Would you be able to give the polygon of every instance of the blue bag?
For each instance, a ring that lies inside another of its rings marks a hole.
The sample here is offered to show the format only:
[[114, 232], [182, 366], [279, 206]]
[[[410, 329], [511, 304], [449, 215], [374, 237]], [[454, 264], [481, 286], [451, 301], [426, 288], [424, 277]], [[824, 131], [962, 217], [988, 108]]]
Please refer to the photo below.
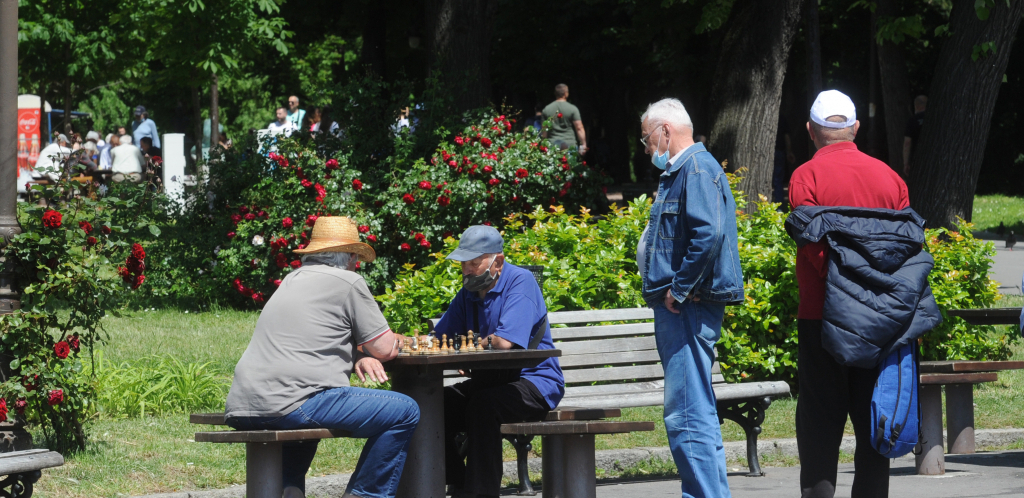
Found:
[[918, 369], [916, 340], [893, 352], [881, 363], [871, 402], [871, 440], [874, 449], [887, 458], [897, 458], [914, 450], [919, 437]]

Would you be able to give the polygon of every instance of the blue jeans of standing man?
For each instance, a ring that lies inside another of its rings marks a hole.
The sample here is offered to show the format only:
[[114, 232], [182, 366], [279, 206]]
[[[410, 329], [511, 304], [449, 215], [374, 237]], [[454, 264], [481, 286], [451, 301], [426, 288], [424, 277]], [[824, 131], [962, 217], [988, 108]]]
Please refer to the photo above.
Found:
[[682, 497], [707, 498], [727, 498], [731, 496], [728, 486], [725, 455], [712, 383], [712, 365], [715, 359], [714, 344], [720, 338], [725, 305], [687, 301], [675, 304], [678, 314], [672, 313], [662, 304], [654, 306], [656, 343], [665, 373], [664, 417], [670, 448], [682, 482]]
[[[328, 428], [349, 431], [353, 437], [367, 439], [348, 485], [347, 492], [365, 498], [394, 497], [406, 458], [409, 441], [419, 421], [419, 408], [415, 401], [405, 395], [389, 391], [349, 387], [340, 387], [319, 392], [287, 415], [280, 417], [244, 417], [228, 419], [227, 424], [235, 429], [244, 430]], [[305, 492], [305, 476], [315, 455], [319, 440], [296, 443], [286, 443], [283, 448], [283, 487], [296, 487]]]

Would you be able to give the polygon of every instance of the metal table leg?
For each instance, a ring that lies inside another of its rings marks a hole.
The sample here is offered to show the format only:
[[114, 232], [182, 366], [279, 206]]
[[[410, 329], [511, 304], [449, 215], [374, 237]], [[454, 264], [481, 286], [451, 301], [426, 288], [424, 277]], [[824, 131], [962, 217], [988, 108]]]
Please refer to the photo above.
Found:
[[246, 443], [246, 497], [251, 498], [281, 498], [283, 491], [282, 458], [282, 443]]
[[565, 493], [566, 498], [596, 498], [595, 439], [594, 434], [575, 434], [564, 436], [564, 445]]
[[941, 386], [937, 385], [921, 385], [919, 391], [921, 410], [921, 424], [922, 440], [920, 441], [921, 451], [916, 457], [916, 466], [918, 475], [941, 475], [945, 473], [943, 448]]
[[544, 435], [542, 439], [542, 494], [544, 498], [565, 498], [564, 436], [559, 435]]
[[393, 390], [411, 397], [420, 407], [420, 421], [410, 442], [406, 461], [396, 496], [400, 498], [445, 498], [445, 464], [443, 372], [442, 368], [422, 367], [397, 369], [393, 375]]
[[975, 440], [973, 394], [974, 384], [950, 384], [945, 387], [946, 403], [947, 442], [948, 448], [947, 452], [951, 454], [975, 454]]

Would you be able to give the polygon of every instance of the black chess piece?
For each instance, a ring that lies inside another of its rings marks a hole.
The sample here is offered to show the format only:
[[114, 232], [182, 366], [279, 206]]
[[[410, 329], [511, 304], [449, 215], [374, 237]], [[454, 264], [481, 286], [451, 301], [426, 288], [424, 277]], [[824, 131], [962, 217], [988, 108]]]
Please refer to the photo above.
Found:
[[460, 352], [461, 346], [461, 342], [457, 336], [454, 341], [454, 346], [453, 348], [456, 353]]
[[491, 351], [493, 350], [492, 341], [492, 337], [488, 335], [487, 340], [486, 349], [487, 351]]

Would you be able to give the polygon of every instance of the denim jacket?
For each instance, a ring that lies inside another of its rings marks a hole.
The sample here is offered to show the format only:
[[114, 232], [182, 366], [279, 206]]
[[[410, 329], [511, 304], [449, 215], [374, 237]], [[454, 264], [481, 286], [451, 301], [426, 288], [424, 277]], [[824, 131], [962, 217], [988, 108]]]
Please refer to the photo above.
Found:
[[699, 142], [685, 150], [680, 159], [671, 165], [659, 178], [658, 196], [652, 205], [645, 244], [645, 268], [642, 276], [644, 300], [652, 307], [664, 301], [665, 292], [670, 290], [677, 300], [681, 301], [691, 294], [705, 301], [728, 304], [737, 304], [743, 301], [743, 281], [737, 243], [736, 205], [726, 176], [716, 159]]

